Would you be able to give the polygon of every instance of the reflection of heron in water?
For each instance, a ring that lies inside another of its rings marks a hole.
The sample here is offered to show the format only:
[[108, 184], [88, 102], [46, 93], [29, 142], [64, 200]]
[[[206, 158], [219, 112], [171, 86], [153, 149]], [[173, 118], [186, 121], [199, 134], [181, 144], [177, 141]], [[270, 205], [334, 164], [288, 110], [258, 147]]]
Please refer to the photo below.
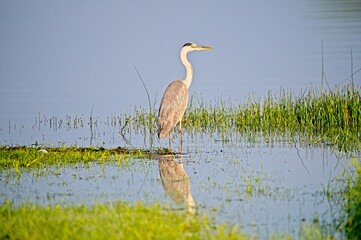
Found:
[[171, 149], [171, 134], [172, 128], [176, 126], [179, 122], [180, 136], [180, 144], [182, 141], [182, 134], [181, 121], [187, 106], [188, 102], [188, 90], [191, 84], [193, 76], [193, 71], [191, 63], [187, 60], [187, 53], [189, 52], [201, 50], [211, 50], [211, 47], [203, 46], [191, 42], [185, 44], [182, 48], [180, 54], [181, 60], [186, 70], [186, 76], [184, 80], [176, 80], [169, 84], [163, 95], [160, 105], [158, 116], [158, 138], [164, 138], [169, 134], [169, 146]]
[[193, 198], [190, 192], [190, 181], [184, 169], [181, 160], [178, 164], [174, 159], [174, 156], [169, 155], [167, 156], [159, 156], [158, 162], [159, 166], [159, 171], [163, 187], [166, 192], [172, 199], [175, 203], [180, 204], [186, 202], [186, 208], [189, 213], [194, 214], [195, 212], [195, 203]]

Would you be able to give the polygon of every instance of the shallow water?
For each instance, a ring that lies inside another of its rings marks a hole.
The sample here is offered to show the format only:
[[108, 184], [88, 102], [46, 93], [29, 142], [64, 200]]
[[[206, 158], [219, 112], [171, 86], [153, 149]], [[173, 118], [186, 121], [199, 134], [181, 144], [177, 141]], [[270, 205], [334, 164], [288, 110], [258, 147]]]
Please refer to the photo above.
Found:
[[[304, 1], [296, 3], [267, 4], [238, 2], [219, 5], [210, 4], [202, 17], [192, 19], [192, 25], [212, 28], [200, 33], [198, 28], [173, 28], [168, 26], [184, 26], [183, 17], [170, 17], [163, 29], [154, 20], [160, 8], [152, 3], [141, 15], [148, 19], [143, 23], [133, 12], [139, 13], [139, 5], [130, 3], [124, 14], [119, 14], [118, 7], [113, 13], [90, 3], [89, 9], [96, 8], [98, 13], [105, 13], [107, 17], [81, 16], [77, 12], [69, 21], [70, 25], [51, 15], [68, 16], [66, 9], [54, 7], [48, 11], [40, 11], [36, 3], [23, 8], [15, 7], [5, 15], [4, 41], [0, 48], [6, 51], [0, 57], [1, 66], [0, 97], [0, 145], [34, 145], [59, 146], [64, 145], [116, 147], [155, 148], [167, 146], [167, 140], [151, 142], [147, 132], [130, 127], [122, 131], [123, 123], [114, 125], [112, 114], [126, 113], [132, 116], [134, 106], [148, 106], [148, 99], [133, 67], [137, 65], [148, 87], [152, 100], [157, 108], [163, 90], [171, 80], [183, 77], [183, 69], [178, 58], [178, 48], [190, 35], [201, 43], [213, 45], [215, 51], [190, 57], [195, 67], [195, 78], [190, 90], [208, 103], [220, 97], [242, 102], [250, 95], [263, 98], [270, 91], [277, 94], [280, 89], [291, 89], [297, 94], [313, 86], [328, 89], [351, 80], [360, 84], [360, 10], [358, 1]], [[300, 225], [312, 221], [315, 216], [329, 224], [339, 215], [340, 204], [324, 196], [324, 190], [329, 186], [334, 190], [339, 177], [347, 166], [347, 159], [327, 148], [314, 148], [293, 143], [253, 141], [237, 135], [226, 141], [218, 136], [184, 134], [182, 165], [160, 164], [158, 159], [133, 159], [124, 164], [114, 162], [56, 166], [35, 171], [23, 170], [19, 176], [11, 170], [0, 172], [0, 203], [8, 198], [15, 203], [34, 202], [42, 204], [57, 203], [72, 204], [116, 201], [160, 203], [182, 211], [187, 208], [185, 203], [177, 204], [173, 201], [188, 200], [188, 211], [192, 198], [198, 212], [213, 215], [218, 223], [237, 223], [244, 231], [264, 236], [276, 232], [287, 232], [296, 235]], [[91, 30], [88, 26], [91, 22], [101, 25], [95, 35], [111, 39], [111, 45], [81, 40]], [[73, 26], [80, 26], [68, 36], [73, 49], [63, 43], [49, 48], [61, 38], [51, 39], [59, 34], [66, 36]], [[151, 38], [125, 34], [136, 29], [141, 33], [150, 31]], [[47, 19], [48, 26], [62, 26], [42, 31], [43, 19]], [[164, 33], [154, 34], [155, 30], [166, 31], [173, 39], [164, 40]], [[167, 174], [176, 173], [176, 184]], [[121, 27], [110, 30], [105, 27], [114, 25]], [[213, 21], [221, 12], [227, 15]], [[41, 34], [34, 34], [34, 29], [41, 29]], [[183, 181], [185, 171], [190, 181]], [[169, 6], [161, 12], [171, 13]], [[173, 166], [173, 171], [163, 168], [169, 165]], [[93, 124], [89, 124], [92, 111]], [[182, 191], [189, 195], [182, 198]], [[29, 11], [29, 7], [34, 7], [35, 11]], [[175, 10], [176, 15], [184, 12]], [[161, 64], [163, 71], [157, 70]]]
[[[135, 106], [148, 107], [147, 95], [134, 68], [138, 68], [150, 94], [152, 104], [158, 107], [163, 91], [170, 82], [184, 77], [184, 70], [179, 58], [180, 47], [187, 41], [194, 41], [214, 47], [214, 51], [190, 54], [190, 59], [193, 64], [195, 73], [190, 92], [198, 95], [207, 103], [221, 97], [243, 102], [251, 95], [263, 98], [271, 91], [277, 94], [280, 89], [291, 89], [297, 94], [313, 86], [331, 88], [338, 84], [344, 84], [352, 78], [356, 84], [361, 82], [361, 18], [360, 1], [351, 0], [337, 1], [324, 0], [240, 2], [232, 1], [227, 4], [211, 3], [205, 11], [202, 2], [187, 1], [166, 3], [143, 1], [144, 8], [139, 10], [139, 3], [130, 1], [125, 3], [116, 1], [108, 5], [95, 1], [84, 6], [79, 2], [72, 2], [66, 7], [56, 1], [43, 6], [41, 2], [27, 3], [1, 2], [2, 17], [0, 49], [0, 127], [7, 130], [8, 121], [19, 124], [22, 120], [32, 121], [33, 115], [39, 112], [49, 115], [62, 116], [66, 114], [89, 114], [94, 105], [94, 115], [105, 116], [112, 112], [123, 113]], [[84, 7], [85, 12], [76, 12]]]
[[265, 237], [273, 233], [287, 233], [296, 236], [300, 225], [310, 223], [317, 217], [321, 223], [332, 224], [341, 210], [335, 199], [328, 199], [323, 191], [329, 186], [336, 192], [335, 186], [342, 187], [338, 179], [347, 168], [346, 158], [333, 153], [329, 149], [304, 147], [289, 143], [276, 143], [272, 145], [261, 143], [250, 144], [246, 142], [226, 143], [210, 139], [185, 142], [186, 155], [174, 157], [160, 157], [156, 159], [132, 159], [124, 163], [108, 162], [59, 166], [36, 170], [23, 170], [19, 177], [12, 169], [0, 173], [0, 202], [10, 199], [16, 204], [31, 202], [42, 204], [87, 204], [112, 202], [116, 201], [152, 203], [158, 202], [162, 205], [177, 211], [193, 211], [194, 205], [198, 214], [206, 214], [215, 218], [216, 222], [236, 224], [244, 231]]

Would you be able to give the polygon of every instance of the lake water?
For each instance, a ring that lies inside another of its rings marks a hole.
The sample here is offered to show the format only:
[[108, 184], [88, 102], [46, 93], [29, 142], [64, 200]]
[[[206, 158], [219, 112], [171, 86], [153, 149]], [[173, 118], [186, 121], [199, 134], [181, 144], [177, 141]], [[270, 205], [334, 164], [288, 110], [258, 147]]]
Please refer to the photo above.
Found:
[[[134, 67], [138, 68], [148, 88], [152, 101], [157, 109], [163, 92], [170, 82], [184, 77], [184, 69], [179, 58], [179, 50], [186, 41], [193, 41], [214, 47], [214, 51], [196, 52], [189, 54], [195, 74], [189, 93], [198, 95], [207, 103], [220, 97], [243, 103], [250, 94], [263, 99], [270, 90], [277, 95], [281, 89], [290, 89], [297, 94], [312, 86], [325, 89], [332, 88], [338, 84], [344, 84], [351, 80], [351, 75], [355, 83], [361, 83], [361, 26], [360, 1], [308, 1], [244, 2], [232, 1], [227, 4], [208, 3], [206, 10], [201, 2], [185, 1], [165, 4], [144, 2], [146, 7], [142, 8], [135, 2], [103, 4], [97, 2], [87, 3], [85, 9], [81, 2], [68, 5], [54, 2], [42, 5], [40, 1], [34, 4], [1, 2], [1, 23], [0, 61], [0, 144], [9, 139], [8, 127], [30, 127], [38, 113], [51, 117], [65, 118], [66, 114], [89, 116], [93, 106], [93, 116], [99, 116], [103, 120], [112, 113], [129, 113], [136, 107], [148, 108], [148, 99]], [[33, 137], [33, 141], [41, 142], [41, 138]], [[75, 141], [64, 137], [63, 142]]]
[[122, 201], [133, 203], [140, 201], [151, 204], [157, 202], [176, 211], [192, 211], [194, 205], [197, 213], [214, 217], [217, 223], [225, 223], [236, 224], [244, 231], [251, 234], [257, 234], [263, 238], [275, 232], [286, 233], [297, 236], [300, 226], [310, 224], [317, 218], [323, 224], [332, 225], [341, 211], [337, 196], [333, 198], [327, 198], [325, 194], [329, 187], [335, 193], [343, 187], [342, 177], [349, 164], [347, 158], [329, 149], [307, 147], [292, 143], [277, 143], [269, 145], [260, 143], [236, 142], [228, 144], [211, 140], [186, 141], [184, 147], [187, 151], [187, 155], [171, 157], [161, 156], [154, 159], [132, 159], [124, 163], [108, 162], [59, 166], [35, 170], [23, 170], [19, 176], [12, 170], [7, 170], [0, 173], [0, 202], [9, 199], [16, 204], [31, 202], [42, 204], [89, 204]]
[[[184, 41], [194, 41], [214, 47], [214, 51], [194, 53], [190, 57], [196, 73], [190, 91], [207, 103], [220, 97], [242, 103], [251, 95], [262, 98], [270, 91], [276, 94], [282, 89], [290, 89], [297, 94], [313, 86], [326, 89], [352, 81], [356, 84], [361, 84], [361, 1], [304, 1], [278, 4], [232, 3], [219, 5], [209, 4], [206, 11], [192, 12], [194, 17], [184, 18], [184, 12], [168, 8], [161, 11], [175, 15], [159, 22], [153, 16], [159, 15], [158, 3], [143, 9], [133, 3], [126, 3], [127, 11], [123, 12], [122, 6], [108, 13], [101, 7], [89, 15], [82, 11], [72, 14], [64, 7], [54, 7], [43, 11], [37, 3], [33, 12], [17, 6], [11, 11], [1, 2], [2, 36], [0, 62], [0, 145], [33, 145], [60, 146], [64, 145], [143, 148], [166, 147], [169, 140], [150, 142], [146, 131], [131, 128], [122, 129], [122, 125], [112, 123], [115, 115], [125, 121], [140, 106], [147, 110], [148, 100], [134, 67], [139, 69], [151, 95], [153, 106], [158, 107], [162, 93], [171, 80], [182, 78], [184, 73], [177, 54]], [[315, 217], [329, 225], [340, 213], [340, 204], [326, 197], [324, 189], [338, 186], [338, 179], [347, 168], [347, 158], [329, 149], [286, 142], [250, 142], [242, 135], [225, 142], [217, 135], [192, 135], [185, 132], [182, 159], [133, 159], [124, 164], [108, 163], [52, 167], [38, 172], [23, 170], [19, 177], [10, 169], [0, 173], [0, 203], [8, 198], [17, 204], [32, 202], [43, 204], [65, 203], [69, 204], [122, 201], [131, 202], [160, 203], [181, 211], [194, 202], [197, 212], [214, 216], [217, 222], [237, 224], [243, 231], [259, 234], [264, 237], [275, 232], [285, 232], [296, 236], [300, 225], [311, 223]], [[175, 190], [171, 178], [164, 177], [173, 172], [167, 166], [180, 174], [185, 181]], [[86, 14], [79, 20], [78, 14]], [[191, 5], [197, 8], [198, 2]], [[141, 16], [147, 17], [143, 22]]]

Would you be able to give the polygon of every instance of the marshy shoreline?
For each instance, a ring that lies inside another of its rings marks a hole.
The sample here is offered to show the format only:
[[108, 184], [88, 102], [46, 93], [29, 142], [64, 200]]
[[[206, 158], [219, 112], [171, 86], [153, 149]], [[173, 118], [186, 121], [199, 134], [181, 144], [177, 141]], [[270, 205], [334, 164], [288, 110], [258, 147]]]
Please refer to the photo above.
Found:
[[[296, 95], [290, 91], [281, 91], [279, 95], [270, 94], [263, 99], [250, 97], [245, 104], [237, 104], [219, 99], [212, 103], [206, 104], [200, 101], [196, 96], [192, 97], [182, 125], [189, 136], [199, 134], [219, 140], [225, 145], [240, 141], [256, 143], [294, 143], [313, 147], [330, 148], [344, 156], [351, 163], [351, 172], [343, 174], [337, 181], [342, 187], [329, 186], [322, 194], [330, 201], [340, 203], [342, 211], [332, 225], [325, 224], [316, 217], [312, 223], [293, 230], [300, 239], [360, 238], [358, 230], [361, 224], [360, 208], [361, 196], [361, 162], [360, 158], [361, 146], [361, 102], [360, 87], [350, 83], [330, 91], [308, 90]], [[2, 199], [0, 209], [0, 238], [16, 239], [67, 238], [83, 239], [88, 238], [104, 238], [157, 239], [162, 238], [221, 239], [241, 239], [258, 238], [257, 235], [243, 233], [235, 224], [216, 224], [212, 217], [201, 214], [191, 215], [185, 212], [179, 213], [166, 206], [142, 203], [132, 204], [126, 203], [121, 200], [110, 203], [64, 205], [60, 204], [46, 206], [33, 203], [14, 205], [11, 199]], [[169, 149], [152, 145], [143, 149], [122, 147], [108, 148], [101, 146], [80, 147], [76, 146], [52, 146], [37, 143], [32, 146], [22, 146], [0, 145], [0, 168], [3, 184], [13, 177], [20, 176], [25, 170], [41, 174], [51, 167], [96, 163], [101, 165], [111, 163], [126, 164], [135, 159], [153, 160], [162, 155], [175, 156], [180, 153], [173, 152]], [[156, 116], [156, 112], [137, 108], [132, 115], [124, 114], [109, 116], [108, 121], [126, 139], [135, 131], [150, 140], [154, 139]], [[288, 239], [293, 237], [288, 233], [274, 231], [269, 237]], [[84, 125], [93, 130], [100, 124], [94, 116], [90, 115], [89, 122]], [[69, 121], [70, 128], [78, 128], [78, 122]], [[61, 224], [62, 228], [55, 228]]]

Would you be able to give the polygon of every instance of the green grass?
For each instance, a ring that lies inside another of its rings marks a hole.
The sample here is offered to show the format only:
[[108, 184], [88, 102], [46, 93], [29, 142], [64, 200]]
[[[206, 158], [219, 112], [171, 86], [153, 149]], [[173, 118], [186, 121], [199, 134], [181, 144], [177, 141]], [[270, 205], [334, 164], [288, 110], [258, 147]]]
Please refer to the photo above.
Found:
[[[160, 149], [152, 151], [147, 150], [119, 148], [110, 149], [98, 148], [88, 148], [66, 147], [52, 147], [38, 148], [23, 146], [12, 147], [8, 146], [0, 146], [0, 170], [14, 168], [18, 173], [22, 168], [39, 167], [46, 167], [52, 165], [62, 165], [78, 163], [86, 163], [96, 161], [100, 162], [109, 161], [116, 161], [121, 162], [133, 158], [150, 158], [160, 154], [170, 154], [166, 149]], [[47, 153], [41, 152], [45, 149]]]
[[319, 92], [313, 89], [303, 93], [299, 96], [290, 91], [283, 91], [277, 96], [270, 93], [262, 100], [249, 98], [245, 104], [234, 105], [220, 100], [217, 104], [205, 106], [203, 103], [199, 104], [196, 100], [192, 100], [190, 107], [184, 119], [183, 126], [190, 132], [219, 132], [227, 139], [233, 131], [246, 136], [250, 133], [259, 133], [264, 138], [268, 140], [276, 137], [286, 137], [286, 140], [292, 141], [296, 139], [311, 143], [321, 143], [329, 145], [334, 145], [343, 150], [361, 150], [360, 135], [361, 137], [361, 102], [360, 87], [352, 87], [348, 85], [343, 87], [339, 87], [329, 92]]
[[[320, 91], [317, 87], [296, 93], [290, 90], [282, 90], [277, 94], [270, 92], [264, 98], [249, 96], [247, 100], [241, 103], [219, 98], [212, 102], [206, 103], [202, 98], [192, 95], [189, 101], [189, 106], [183, 118], [182, 125], [184, 132], [192, 134], [210, 134], [218, 139], [230, 141], [237, 141], [242, 140], [250, 142], [259, 141], [267, 142], [284, 141], [333, 147], [345, 151], [361, 151], [361, 86], [350, 83], [335, 88], [329, 91]], [[149, 110], [140, 107], [134, 109], [131, 113], [113, 114], [107, 117], [105, 124], [118, 132], [126, 141], [127, 133], [141, 134], [155, 140], [156, 132], [157, 111], [151, 105]], [[96, 129], [101, 122], [98, 117], [91, 117], [88, 124], [83, 116], [72, 117], [68, 116], [64, 122], [67, 129], [75, 129], [90, 125], [91, 130]], [[40, 113], [36, 125], [40, 130]], [[173, 131], [177, 136], [178, 131]]]
[[[312, 89], [302, 92], [298, 95], [291, 91], [282, 90], [277, 96], [270, 92], [264, 99], [249, 97], [245, 103], [237, 104], [219, 99], [214, 103], [207, 104], [195, 96], [191, 97], [189, 106], [183, 118], [182, 126], [187, 133], [196, 133], [217, 134], [224, 140], [231, 140], [236, 135], [245, 137], [247, 141], [259, 140], [268, 141], [299, 141], [309, 144], [333, 146], [341, 150], [350, 151], [361, 151], [361, 103], [360, 86], [349, 85], [339, 86], [328, 92], [322, 92], [316, 89]], [[141, 109], [136, 109], [132, 118], [132, 127], [136, 129], [152, 129], [152, 133], [156, 132], [156, 112], [149, 114]], [[126, 122], [119, 117], [118, 122]]]
[[361, 226], [361, 158], [353, 158], [353, 165], [355, 168], [355, 173], [356, 171], [355, 177], [348, 177], [348, 186], [345, 193], [345, 200], [344, 209], [347, 214], [344, 220], [340, 226], [340, 229], [343, 229], [346, 233], [347, 237], [350, 239], [361, 239], [361, 230], [360, 232]]
[[185, 213], [182, 214], [163, 209], [159, 205], [145, 206], [139, 203], [132, 206], [121, 202], [117, 203], [91, 206], [85, 206], [83, 205], [66, 207], [57, 205], [53, 206], [41, 207], [28, 204], [18, 207], [12, 206], [9, 202], [5, 202], [0, 208], [0, 239], [248, 239], [251, 237], [241, 234], [236, 227], [231, 227], [224, 225], [214, 225], [207, 217], [192, 216]]
[[[27, 204], [15, 207], [8, 200], [0, 206], [0, 239], [259, 239], [254, 235], [244, 234], [238, 229], [237, 225], [216, 224], [206, 216], [196, 216], [185, 213], [174, 212], [161, 207], [157, 204], [146, 206], [141, 203], [130, 205], [122, 202], [103, 204], [97, 204], [93, 206], [80, 205], [76, 206], [64, 206], [60, 205], [48, 206], [39, 206], [31, 204]], [[326, 228], [316, 221], [312, 224], [301, 226], [298, 233], [298, 239], [335, 239], [338, 235], [333, 235], [324, 230]], [[291, 235], [279, 233], [274, 233], [269, 235], [269, 239], [292, 239]], [[351, 239], [359, 239], [359, 228], [354, 227], [353, 235], [346, 235]]]

